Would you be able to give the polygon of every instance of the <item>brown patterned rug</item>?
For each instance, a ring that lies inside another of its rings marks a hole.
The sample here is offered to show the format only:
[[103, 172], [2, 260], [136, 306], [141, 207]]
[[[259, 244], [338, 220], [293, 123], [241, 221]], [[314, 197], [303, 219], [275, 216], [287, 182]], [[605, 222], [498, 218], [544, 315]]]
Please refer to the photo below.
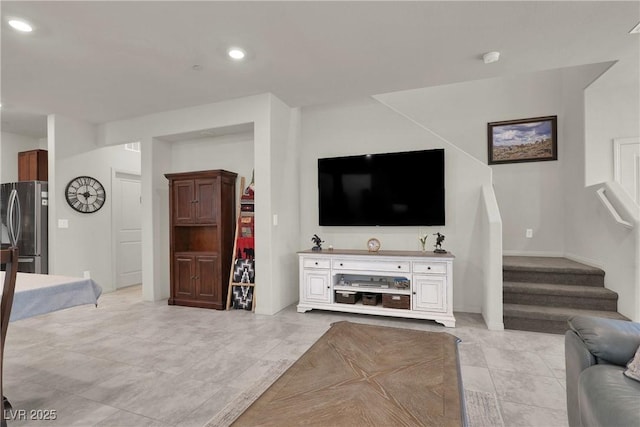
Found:
[[345, 322], [337, 322], [319, 340], [235, 420], [233, 426], [288, 426], [301, 425], [334, 426], [458, 426], [466, 424], [459, 368], [457, 346], [458, 338], [446, 333], [436, 333]]

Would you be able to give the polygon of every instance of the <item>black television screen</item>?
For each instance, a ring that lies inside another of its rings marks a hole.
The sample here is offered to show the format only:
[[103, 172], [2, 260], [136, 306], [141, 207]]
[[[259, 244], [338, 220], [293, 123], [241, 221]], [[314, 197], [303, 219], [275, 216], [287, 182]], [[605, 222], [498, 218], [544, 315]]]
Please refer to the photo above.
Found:
[[445, 225], [445, 200], [444, 149], [427, 150], [318, 159], [319, 215], [320, 226], [428, 226]]

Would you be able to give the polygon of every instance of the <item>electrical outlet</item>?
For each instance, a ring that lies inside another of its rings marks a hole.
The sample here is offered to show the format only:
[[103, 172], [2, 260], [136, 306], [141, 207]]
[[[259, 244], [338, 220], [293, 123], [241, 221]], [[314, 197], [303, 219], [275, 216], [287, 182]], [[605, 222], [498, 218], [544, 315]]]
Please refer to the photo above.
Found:
[[533, 229], [526, 229], [526, 238], [532, 238], [533, 236]]
[[83, 273], [83, 277], [86, 279], [90, 279], [91, 278], [90, 273], [90, 271], [84, 271]]

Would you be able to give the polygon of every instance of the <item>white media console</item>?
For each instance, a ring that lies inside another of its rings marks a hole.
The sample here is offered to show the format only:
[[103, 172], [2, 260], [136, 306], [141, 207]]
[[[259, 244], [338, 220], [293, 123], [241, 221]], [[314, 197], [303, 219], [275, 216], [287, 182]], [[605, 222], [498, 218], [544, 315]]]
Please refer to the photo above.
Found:
[[448, 327], [455, 327], [455, 318], [453, 314], [453, 261], [454, 257], [451, 253], [439, 254], [431, 252], [409, 251], [389, 251], [370, 252], [363, 250], [308, 250], [299, 252], [300, 296], [297, 311], [302, 313], [314, 309], [433, 320]]

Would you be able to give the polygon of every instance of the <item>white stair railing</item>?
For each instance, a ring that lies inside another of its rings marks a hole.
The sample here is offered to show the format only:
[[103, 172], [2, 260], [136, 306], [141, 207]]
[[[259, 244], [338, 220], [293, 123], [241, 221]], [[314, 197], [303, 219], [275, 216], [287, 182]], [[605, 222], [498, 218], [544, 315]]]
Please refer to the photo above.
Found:
[[607, 210], [616, 222], [621, 225], [627, 228], [631, 229], [634, 227], [633, 223], [624, 219], [620, 214], [616, 208], [611, 201], [610, 198], [618, 202], [620, 198], [620, 194], [615, 192], [612, 187], [611, 183], [605, 183], [605, 185], [597, 190], [596, 193], [602, 203]]

